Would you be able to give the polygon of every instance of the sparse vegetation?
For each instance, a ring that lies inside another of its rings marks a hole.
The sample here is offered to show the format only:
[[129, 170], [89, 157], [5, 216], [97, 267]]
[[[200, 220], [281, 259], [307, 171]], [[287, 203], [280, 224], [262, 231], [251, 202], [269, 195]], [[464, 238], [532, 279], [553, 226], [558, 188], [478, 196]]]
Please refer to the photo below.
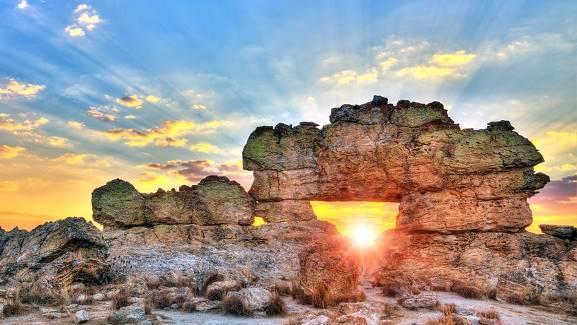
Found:
[[5, 305], [3, 309], [3, 313], [4, 317], [11, 317], [21, 315], [24, 313], [25, 309], [20, 300], [20, 291], [18, 288], [14, 293], [12, 299]]
[[188, 301], [183, 304], [182, 303], [182, 308], [181, 308], [183, 312], [191, 313], [196, 311], [196, 304], [190, 301]]
[[461, 316], [456, 314], [456, 306], [453, 304], [444, 304], [439, 307], [439, 309], [443, 314], [441, 317], [427, 320], [425, 324], [428, 325], [467, 325], [471, 324], [467, 319]]
[[145, 314], [147, 315], [151, 315], [152, 313], [153, 308], [154, 310], [154, 305], [150, 297], [146, 297], [144, 300], [144, 306]]
[[463, 282], [459, 281], [455, 281], [451, 287], [451, 291], [460, 295], [466, 298], [475, 299], [482, 299], [488, 297], [488, 295], [479, 287], [468, 285]]
[[27, 304], [33, 304], [55, 306], [60, 306], [66, 304], [67, 300], [68, 300], [61, 291], [52, 288], [35, 286], [27, 286], [23, 287], [21, 291], [24, 292], [21, 296], [20, 299], [21, 302]]
[[234, 295], [227, 295], [223, 300], [222, 306], [225, 313], [241, 316], [252, 316], [253, 312], [244, 302], [240, 296]]
[[113, 310], [117, 310], [123, 307], [130, 305], [129, 300], [129, 291], [125, 288], [121, 288], [119, 291], [112, 296], [112, 306]]
[[496, 310], [492, 308], [488, 309], [482, 310], [477, 310], [475, 311], [475, 315], [481, 318], [481, 324], [484, 324], [488, 322], [483, 322], [483, 320], [500, 320], [500, 316]]
[[390, 319], [398, 317], [402, 316], [401, 315], [401, 311], [399, 306], [392, 304], [386, 303], [383, 310], [383, 317], [386, 319]]
[[271, 300], [270, 304], [266, 306], [265, 311], [268, 316], [270, 316], [285, 315], [287, 311], [285, 303], [281, 296], [277, 291], [273, 291]]

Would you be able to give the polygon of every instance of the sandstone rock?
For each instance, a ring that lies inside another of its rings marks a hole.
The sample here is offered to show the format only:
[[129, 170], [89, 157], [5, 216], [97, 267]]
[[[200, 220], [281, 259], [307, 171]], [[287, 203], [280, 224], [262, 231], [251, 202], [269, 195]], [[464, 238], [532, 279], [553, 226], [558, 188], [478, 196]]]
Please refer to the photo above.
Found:
[[102, 301], [106, 298], [104, 294], [100, 293], [96, 293], [98, 294], [94, 294], [93, 297], [94, 301]]
[[310, 212], [303, 202], [314, 200], [327, 201], [375, 201], [400, 202], [398, 227], [410, 231], [437, 231], [447, 233], [469, 231], [520, 231], [531, 223], [531, 212], [526, 200], [549, 181], [547, 175], [533, 172], [533, 167], [544, 159], [530, 141], [516, 133], [508, 121], [490, 122], [486, 130], [462, 130], [451, 120], [442, 104], [435, 102], [426, 105], [408, 101], [400, 101], [394, 106], [385, 98], [376, 95], [372, 102], [361, 105], [345, 105], [331, 110], [330, 123], [319, 130], [313, 125], [307, 124], [294, 127], [282, 123], [274, 127], [259, 127], [250, 136], [243, 151], [243, 164], [245, 169], [254, 171], [254, 182], [250, 192], [258, 202], [257, 211], [270, 214], [271, 222], [296, 220], [299, 215], [309, 220]]
[[143, 195], [139, 193], [133, 185], [120, 179], [116, 179], [109, 182], [105, 185], [94, 190], [92, 194], [92, 199], [93, 219], [98, 222], [107, 227], [117, 228], [151, 224], [153, 216], [153, 212], [145, 204], [145, 200]]
[[440, 304], [437, 298], [434, 294], [422, 293], [415, 296], [411, 296], [400, 299], [400, 304], [404, 307], [411, 310], [421, 309], [434, 309]]
[[542, 232], [549, 235], [563, 239], [577, 240], [577, 227], [569, 226], [561, 226], [555, 225], [541, 224], [539, 226]]
[[[465, 232], [457, 234], [421, 233], [416, 234], [395, 230], [383, 235], [379, 244], [382, 265], [375, 279], [377, 285], [387, 286], [393, 281], [407, 285], [405, 292], [420, 290], [451, 290], [469, 297], [481, 298], [486, 297], [516, 303], [564, 304], [567, 290], [573, 291], [577, 290], [577, 264], [570, 259], [571, 251], [577, 247], [577, 242], [561, 240], [555, 237], [524, 232], [515, 233], [493, 232]], [[442, 283], [449, 282], [451, 287]]]
[[208, 176], [197, 185], [190, 187], [182, 186], [179, 191], [160, 191], [150, 194], [141, 194], [129, 183], [118, 179], [114, 180], [95, 190], [92, 195], [93, 218], [108, 229], [128, 228], [138, 226], [169, 225], [178, 224], [213, 225], [229, 224], [250, 225], [254, 222], [254, 201], [237, 182], [231, 181], [226, 177]]
[[113, 312], [110, 317], [112, 322], [124, 324], [128, 323], [132, 323], [141, 321], [145, 319], [145, 312], [144, 307], [138, 304], [134, 304], [129, 306], [123, 307]]
[[267, 222], [272, 223], [276, 222], [299, 221], [311, 220], [316, 218], [309, 201], [293, 200], [285, 200], [278, 202], [261, 202], [257, 203], [255, 212], [257, 216], [262, 216]]
[[74, 318], [74, 323], [77, 324], [88, 322], [90, 319], [89, 313], [84, 310], [80, 310], [76, 312]]
[[3, 243], [0, 243], [0, 282], [11, 280], [33, 283], [33, 287], [38, 286], [45, 290], [55, 290], [61, 287], [66, 287], [75, 282], [100, 282], [107, 269], [106, 261], [107, 247], [99, 230], [81, 218], [68, 218], [60, 221], [47, 223], [29, 232], [16, 229], [7, 233]]
[[207, 287], [206, 292], [206, 297], [212, 300], [220, 300], [230, 291], [236, 291], [241, 288], [241, 284], [236, 281], [228, 280], [230, 281], [218, 281], [214, 282]]
[[326, 238], [313, 243], [304, 249], [299, 254], [299, 262], [300, 266], [298, 280], [298, 284], [305, 295], [314, 295], [321, 290], [326, 298], [325, 302], [330, 305], [338, 303], [342, 301], [352, 301], [361, 296], [358, 288], [359, 278], [361, 271], [360, 259], [349, 251], [345, 241], [330, 238]]
[[272, 293], [266, 289], [262, 288], [254, 287], [244, 288], [239, 291], [231, 292], [228, 293], [227, 296], [235, 296], [240, 298], [248, 309], [254, 311], [263, 311], [271, 303], [272, 297]]

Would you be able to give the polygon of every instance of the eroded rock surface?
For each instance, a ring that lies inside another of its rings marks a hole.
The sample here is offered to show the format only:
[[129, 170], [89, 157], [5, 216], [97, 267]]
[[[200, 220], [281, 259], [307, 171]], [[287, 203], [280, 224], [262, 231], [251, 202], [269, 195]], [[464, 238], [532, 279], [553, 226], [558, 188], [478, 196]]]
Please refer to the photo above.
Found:
[[577, 227], [571, 226], [552, 225], [544, 224], [539, 225], [539, 226], [543, 233], [556, 237], [563, 239], [573, 240], [577, 240]]
[[105, 261], [107, 254], [107, 246], [100, 231], [82, 218], [68, 218], [63, 220], [48, 223], [38, 227], [30, 232], [16, 229], [0, 235], [0, 284], [6, 284], [11, 281], [31, 283], [35, 286], [44, 287], [64, 287], [74, 282], [100, 282], [107, 269]]
[[131, 183], [118, 179], [114, 180], [93, 191], [92, 196], [93, 216], [94, 220], [111, 229], [144, 226], [182, 224], [209, 225], [220, 225], [225, 224], [248, 225], [252, 224], [254, 220], [254, 200], [236, 181], [230, 181], [227, 177], [213, 176], [208, 176], [197, 185], [180, 187], [178, 192], [174, 190], [168, 191], [159, 190], [155, 193], [147, 194], [139, 193]]
[[527, 232], [515, 233], [493, 232], [470, 232], [450, 235], [423, 233], [411, 233], [393, 230], [383, 235], [380, 242], [379, 250], [383, 263], [380, 270], [376, 274], [376, 282], [394, 295], [398, 295], [410, 289], [452, 291], [474, 298], [491, 298], [513, 303], [551, 305], [568, 303], [567, 309], [575, 307], [570, 305], [577, 288], [577, 263], [571, 259], [571, 253], [577, 246], [577, 242], [562, 240], [552, 236], [535, 234]]
[[[332, 110], [329, 124], [318, 130], [315, 124], [306, 122], [294, 127], [280, 123], [275, 127], [259, 127], [251, 134], [243, 151], [243, 163], [245, 169], [254, 171], [255, 180], [250, 191], [257, 201], [257, 210], [270, 222], [309, 218], [306, 205], [310, 200], [331, 201], [377, 201], [400, 202], [397, 228], [405, 230], [454, 232], [471, 231], [520, 231], [532, 222], [531, 213], [526, 200], [549, 181], [547, 175], [533, 172], [533, 166], [543, 161], [542, 156], [528, 140], [515, 132], [508, 121], [491, 122], [485, 130], [460, 129], [451, 119], [441, 103], [435, 102], [426, 105], [414, 102], [400, 101], [395, 105], [389, 104], [386, 98], [376, 96], [371, 102], [361, 105], [344, 105]], [[298, 209], [287, 209], [288, 205]]]

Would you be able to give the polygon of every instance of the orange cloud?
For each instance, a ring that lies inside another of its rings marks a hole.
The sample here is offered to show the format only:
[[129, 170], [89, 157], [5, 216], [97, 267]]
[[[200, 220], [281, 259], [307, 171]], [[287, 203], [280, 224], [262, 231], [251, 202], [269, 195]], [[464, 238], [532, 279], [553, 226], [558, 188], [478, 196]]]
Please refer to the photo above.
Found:
[[118, 128], [106, 131], [105, 134], [109, 139], [116, 141], [123, 141], [126, 145], [136, 147], [142, 147], [151, 144], [162, 147], [172, 146], [179, 147], [186, 145], [187, 140], [181, 137], [193, 133], [197, 134], [209, 132], [229, 124], [229, 122], [223, 121], [212, 121], [203, 123], [199, 123], [183, 120], [174, 120], [172, 121], [164, 121], [161, 127], [141, 130]]
[[16, 157], [26, 150], [25, 148], [17, 146], [1, 145], [0, 146], [0, 159], [10, 159]]

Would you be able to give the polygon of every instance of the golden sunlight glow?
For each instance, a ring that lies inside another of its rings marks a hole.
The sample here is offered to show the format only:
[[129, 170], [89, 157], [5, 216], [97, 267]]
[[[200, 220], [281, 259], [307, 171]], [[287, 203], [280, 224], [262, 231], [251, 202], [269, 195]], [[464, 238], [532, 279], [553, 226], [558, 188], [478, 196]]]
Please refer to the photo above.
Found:
[[351, 235], [349, 235], [355, 244], [360, 247], [365, 247], [372, 246], [379, 235], [374, 225], [361, 224], [357, 224], [352, 227]]
[[312, 208], [318, 219], [328, 221], [335, 225], [337, 229], [342, 235], [354, 238], [358, 232], [365, 231], [357, 227], [360, 225], [369, 229], [374, 235], [373, 240], [383, 232], [388, 229], [395, 228], [398, 211], [398, 203], [376, 202], [335, 202], [311, 201]]
[[264, 219], [263, 217], [256, 216], [252, 225], [253, 226], [258, 227], [263, 225], [267, 223]]

